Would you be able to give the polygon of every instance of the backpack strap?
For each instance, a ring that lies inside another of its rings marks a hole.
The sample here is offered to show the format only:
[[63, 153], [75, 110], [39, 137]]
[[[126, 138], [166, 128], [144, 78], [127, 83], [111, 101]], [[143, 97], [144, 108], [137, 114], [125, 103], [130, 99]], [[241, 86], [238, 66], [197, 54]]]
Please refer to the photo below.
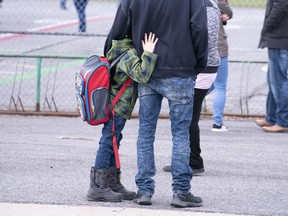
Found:
[[115, 131], [115, 109], [113, 109], [112, 112], [113, 123], [112, 126], [112, 133], [113, 149], [115, 159], [116, 167], [117, 170], [120, 170], [120, 159], [118, 151], [118, 147]]
[[125, 50], [122, 54], [121, 52], [121, 55], [120, 55], [115, 59], [111, 62], [110, 67], [111, 68], [125, 55], [128, 51], [130, 49]]
[[111, 104], [113, 108], [115, 106], [119, 99], [122, 95], [124, 91], [125, 91], [127, 87], [132, 85], [133, 80], [129, 77], [128, 77], [124, 83], [121, 88], [118, 92], [114, 99], [113, 100]]
[[123, 93], [127, 87], [127, 86], [131, 86], [133, 81], [130, 77], [128, 77], [125, 82], [122, 86], [113, 100], [111, 104], [112, 115], [113, 121], [112, 127], [113, 143], [113, 149], [115, 158], [116, 166], [117, 169], [120, 169], [120, 159], [118, 151], [118, 146], [115, 131], [115, 111], [114, 107]]
[[[120, 170], [120, 159], [118, 150], [118, 146], [115, 131], [115, 110], [114, 108], [119, 99], [128, 86], [131, 86], [133, 81], [130, 77], [128, 77], [115, 97], [112, 102], [110, 106], [110, 109], [112, 113], [113, 122], [112, 127], [112, 133], [113, 139], [112, 137], [113, 143], [113, 148], [116, 165], [116, 169], [119, 170]], [[111, 68], [126, 54], [129, 49], [128, 49], [125, 51], [120, 55], [111, 63], [110, 68]]]

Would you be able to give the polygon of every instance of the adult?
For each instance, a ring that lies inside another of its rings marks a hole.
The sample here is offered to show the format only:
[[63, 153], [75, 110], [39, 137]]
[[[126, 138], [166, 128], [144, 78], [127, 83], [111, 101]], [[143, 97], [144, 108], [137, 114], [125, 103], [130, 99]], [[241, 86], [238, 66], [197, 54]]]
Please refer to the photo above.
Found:
[[266, 104], [266, 116], [264, 120], [260, 119], [256, 119], [256, 124], [262, 127], [267, 132], [281, 132], [288, 131], [288, 0], [267, 0], [266, 11], [263, 28], [261, 34], [259, 48], [268, 48], [268, 68], [267, 81], [269, 87]]
[[178, 207], [194, 207], [202, 205], [202, 198], [193, 196], [190, 190], [191, 188], [192, 171], [189, 165], [189, 157], [190, 153], [189, 140], [189, 127], [192, 115], [194, 90], [196, 75], [206, 69], [208, 48], [207, 19], [205, 0], [191, 0], [187, 1], [171, 0], [122, 0], [119, 7], [112, 27], [106, 41], [104, 53], [111, 48], [112, 39], [120, 39], [126, 36], [131, 37], [139, 56], [143, 51], [141, 43], [143, 33], [153, 31], [159, 39], [155, 52], [159, 56], [154, 71], [148, 83], [144, 84], [139, 84], [138, 88], [139, 106], [139, 127], [137, 145], [137, 158], [138, 172], [135, 178], [136, 184], [138, 188], [138, 194], [134, 201], [140, 205], [152, 205], [151, 198], [155, 191], [155, 182], [153, 178], [156, 172], [154, 157], [154, 144], [156, 127], [161, 108], [163, 98], [167, 99], [169, 105], [173, 147], [172, 150], [172, 182], [173, 197], [171, 205]]
[[213, 102], [213, 125], [211, 130], [215, 132], [225, 132], [229, 129], [223, 124], [223, 120], [224, 112], [226, 101], [226, 91], [228, 75], [228, 46], [227, 35], [225, 31], [224, 27], [227, 23], [228, 20], [232, 18], [233, 14], [232, 10], [229, 5], [228, 0], [218, 0], [218, 6], [221, 12], [221, 19], [219, 33], [218, 45], [219, 53], [221, 60], [220, 66], [218, 70], [216, 78], [214, 82], [208, 92], [209, 93], [215, 89], [215, 92]]
[[86, 32], [86, 15], [85, 10], [88, 3], [88, 0], [75, 0], [73, 1], [77, 12], [79, 23], [78, 31], [81, 32]]

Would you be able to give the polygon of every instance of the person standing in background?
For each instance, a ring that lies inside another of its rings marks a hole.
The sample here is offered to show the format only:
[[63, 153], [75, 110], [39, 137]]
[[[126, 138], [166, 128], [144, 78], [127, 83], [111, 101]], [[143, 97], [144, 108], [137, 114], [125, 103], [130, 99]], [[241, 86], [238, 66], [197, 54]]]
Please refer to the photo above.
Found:
[[60, 8], [64, 10], [67, 10], [66, 4], [67, 0], [60, 0]]
[[85, 10], [88, 3], [88, 0], [72, 0], [74, 1], [74, 5], [76, 9], [78, 16], [79, 22], [79, 26], [78, 31], [81, 32], [86, 32], [86, 17]]
[[267, 132], [281, 132], [288, 131], [288, 0], [268, 0], [267, 2], [264, 23], [258, 48], [268, 48], [268, 68], [267, 81], [269, 87], [266, 104], [266, 114], [265, 119], [256, 119], [256, 124], [261, 127]]
[[226, 100], [226, 91], [228, 75], [228, 46], [227, 35], [225, 31], [224, 27], [227, 23], [228, 20], [232, 18], [233, 14], [232, 10], [229, 5], [228, 0], [218, 0], [218, 6], [221, 12], [221, 17], [219, 33], [218, 44], [218, 48], [221, 61], [217, 74], [216, 78], [214, 82], [208, 92], [208, 94], [215, 89], [213, 104], [213, 122], [212, 131], [217, 132], [225, 132], [229, 130], [223, 123], [223, 119], [224, 111]]

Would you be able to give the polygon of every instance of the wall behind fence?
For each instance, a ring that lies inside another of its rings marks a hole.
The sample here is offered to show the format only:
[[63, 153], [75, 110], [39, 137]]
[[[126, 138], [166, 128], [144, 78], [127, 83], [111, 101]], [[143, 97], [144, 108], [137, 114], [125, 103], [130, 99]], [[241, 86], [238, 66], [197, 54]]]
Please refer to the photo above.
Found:
[[[60, 8], [60, 0], [41, 1], [37, 0], [4, 0], [0, 12], [0, 110], [34, 111], [38, 109], [42, 111], [74, 112], [76, 108], [76, 103], [74, 85], [74, 75], [79, 69], [85, 58], [93, 54], [102, 54], [104, 42], [113, 21], [118, 1], [114, 0], [106, 1], [90, 0], [86, 7], [86, 32], [79, 31], [79, 21], [75, 5], [72, 0], [67, 0], [66, 10]], [[264, 17], [265, 0], [245, 0], [241, 1], [230, 0], [234, 15], [225, 28], [228, 35], [229, 47], [229, 73], [227, 95], [226, 114], [238, 114], [261, 115], [265, 114], [265, 103], [267, 91], [266, 76], [267, 50], [262, 50], [257, 48]], [[212, 113], [212, 105], [213, 93], [205, 99], [205, 110]], [[162, 112], [168, 114], [167, 102], [164, 101]], [[137, 112], [138, 103], [134, 111]]]

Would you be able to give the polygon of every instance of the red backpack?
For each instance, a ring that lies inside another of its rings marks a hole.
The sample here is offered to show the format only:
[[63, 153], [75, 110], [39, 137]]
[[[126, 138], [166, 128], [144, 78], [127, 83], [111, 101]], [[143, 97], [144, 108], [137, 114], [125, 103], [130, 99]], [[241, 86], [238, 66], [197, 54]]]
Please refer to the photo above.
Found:
[[110, 114], [117, 102], [128, 85], [131, 85], [132, 81], [129, 77], [123, 85], [111, 104], [109, 104], [109, 98], [110, 76], [110, 70], [120, 59], [126, 52], [124, 52], [110, 64], [107, 59], [103, 56], [93, 55], [87, 58], [80, 70], [80, 72], [76, 73], [75, 79], [75, 83], [77, 103], [77, 109], [82, 119], [91, 125], [98, 125], [106, 122], [110, 119]]

